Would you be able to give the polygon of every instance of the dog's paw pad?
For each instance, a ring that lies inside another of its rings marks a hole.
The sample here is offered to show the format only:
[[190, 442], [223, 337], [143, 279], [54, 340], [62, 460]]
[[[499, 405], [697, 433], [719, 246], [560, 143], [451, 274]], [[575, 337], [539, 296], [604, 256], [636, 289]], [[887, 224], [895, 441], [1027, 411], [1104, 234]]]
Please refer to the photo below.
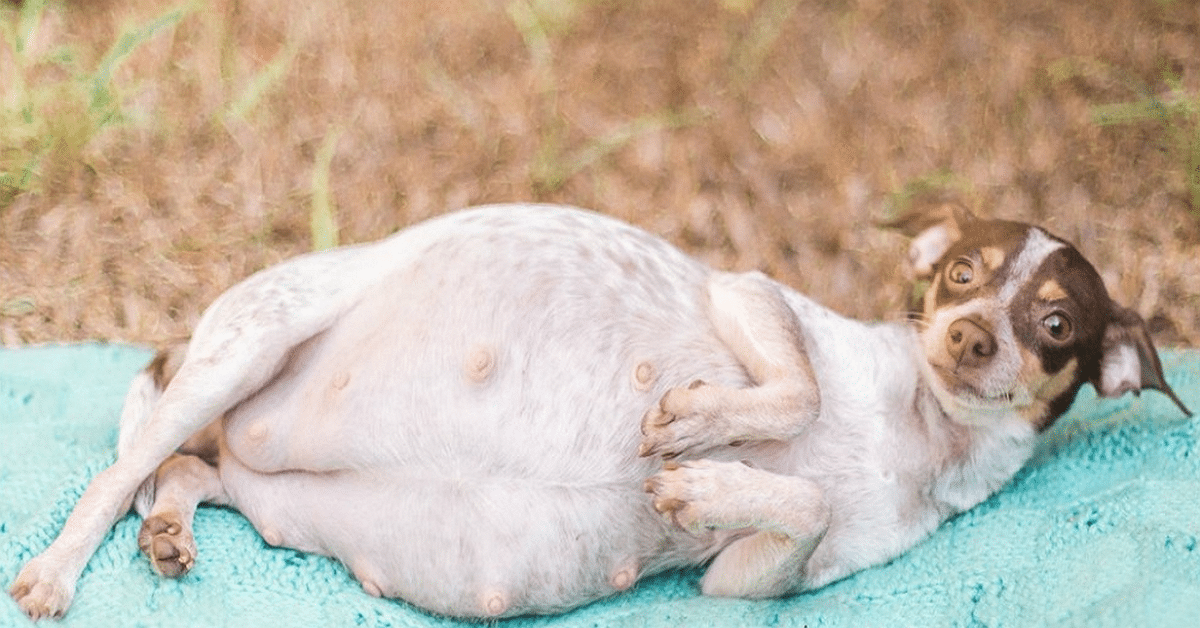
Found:
[[139, 548], [147, 555], [155, 572], [167, 577], [179, 577], [187, 573], [194, 566], [196, 551], [194, 539], [191, 532], [179, 519], [165, 515], [154, 515], [144, 521], [138, 537]]

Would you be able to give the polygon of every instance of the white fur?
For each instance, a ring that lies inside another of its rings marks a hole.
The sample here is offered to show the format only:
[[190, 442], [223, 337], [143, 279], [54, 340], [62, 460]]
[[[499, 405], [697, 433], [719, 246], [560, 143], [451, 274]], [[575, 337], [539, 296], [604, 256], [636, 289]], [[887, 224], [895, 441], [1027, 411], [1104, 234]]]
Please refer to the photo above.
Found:
[[1028, 232], [1019, 254], [1010, 269], [1005, 282], [999, 292], [999, 301], [1003, 304], [1008, 304], [1026, 284], [1050, 254], [1065, 247], [1063, 243], [1053, 239], [1040, 229], [1032, 228]]
[[[178, 374], [157, 400], [144, 375], [135, 381], [123, 420], [119, 460], [91, 483], [57, 541], [27, 565], [11, 588], [21, 607], [32, 617], [62, 614], [70, 602], [79, 573], [113, 521], [125, 511], [135, 492], [184, 441], [216, 419], [225, 431], [218, 487], [178, 489], [189, 495], [218, 494], [245, 514], [269, 543], [337, 556], [372, 594], [400, 597], [437, 612], [468, 617], [555, 612], [625, 589], [643, 575], [716, 557], [703, 584], [705, 593], [762, 597], [819, 586], [894, 557], [928, 535], [944, 519], [981, 501], [1008, 480], [1030, 454], [1034, 431], [1013, 409], [992, 412], [988, 421], [968, 425], [949, 418], [925, 362], [919, 333], [906, 323], [869, 325], [845, 319], [764, 276], [716, 274], [655, 237], [607, 218], [567, 208], [498, 206], [454, 214], [411, 228], [379, 243], [304, 256], [253, 276], [222, 295], [202, 317]], [[685, 461], [665, 468], [657, 457], [638, 457], [639, 446]]]
[[909, 265], [915, 276], [920, 277], [925, 277], [931, 274], [934, 266], [957, 237], [948, 225], [935, 225], [915, 236], [910, 244], [909, 253]]
[[1115, 346], [1103, 356], [1102, 376], [1099, 388], [1100, 394], [1110, 397], [1117, 397], [1127, 392], [1141, 390], [1143, 383], [1141, 379], [1141, 365], [1135, 347], [1125, 344]]

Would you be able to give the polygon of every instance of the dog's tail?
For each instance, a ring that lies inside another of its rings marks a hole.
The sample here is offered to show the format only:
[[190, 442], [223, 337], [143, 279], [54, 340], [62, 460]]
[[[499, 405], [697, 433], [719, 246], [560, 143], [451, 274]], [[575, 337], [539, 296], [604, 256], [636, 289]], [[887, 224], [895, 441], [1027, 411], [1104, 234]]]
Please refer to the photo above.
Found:
[[[118, 458], [126, 455], [134, 443], [145, 429], [152, 415], [153, 410], [167, 385], [175, 375], [186, 353], [186, 343], [182, 343], [158, 353], [148, 366], [134, 377], [126, 396], [121, 414], [117, 447]], [[133, 507], [142, 517], [146, 517], [154, 501], [155, 491], [155, 474], [151, 474], [138, 489], [133, 500]]]

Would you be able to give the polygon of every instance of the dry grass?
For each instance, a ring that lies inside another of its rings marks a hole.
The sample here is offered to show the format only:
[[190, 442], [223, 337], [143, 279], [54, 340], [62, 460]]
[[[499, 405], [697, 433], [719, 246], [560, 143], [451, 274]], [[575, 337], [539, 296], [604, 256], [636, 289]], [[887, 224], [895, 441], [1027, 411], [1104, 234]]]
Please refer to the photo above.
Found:
[[215, 0], [182, 5], [141, 0], [77, 1], [19, 14], [15, 3], [0, 4], [8, 39], [0, 57], [0, 341], [8, 345], [98, 338], [154, 344], [186, 335], [204, 306], [227, 286], [256, 270], [319, 244], [370, 240], [432, 215], [477, 203], [518, 200], [570, 202], [642, 224], [720, 268], [760, 268], [850, 315], [883, 319], [904, 308], [906, 291], [897, 266], [904, 243], [872, 226], [917, 192], [949, 190], [984, 214], [1039, 221], [1074, 242], [1100, 267], [1113, 294], [1151, 320], [1161, 343], [1200, 345], [1200, 7], [1190, 1], [1013, 0], [999, 4], [942, 0], [479, 0], [380, 2]]

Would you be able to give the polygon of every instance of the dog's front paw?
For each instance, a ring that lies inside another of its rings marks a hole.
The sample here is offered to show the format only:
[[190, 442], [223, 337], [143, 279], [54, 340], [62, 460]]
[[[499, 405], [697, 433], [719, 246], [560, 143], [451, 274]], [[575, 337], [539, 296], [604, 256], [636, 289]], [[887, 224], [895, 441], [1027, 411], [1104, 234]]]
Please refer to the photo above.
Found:
[[641, 430], [643, 437], [638, 454], [643, 457], [655, 455], [670, 459], [687, 454], [695, 454], [724, 444], [721, 432], [718, 428], [719, 416], [712, 412], [711, 400], [716, 394], [715, 388], [698, 380], [685, 388], [672, 388], [665, 393], [658, 404], [652, 407], [642, 418]]
[[44, 618], [61, 618], [71, 604], [75, 588], [75, 578], [44, 557], [40, 556], [31, 560], [20, 572], [9, 590], [10, 595], [25, 614], [35, 621]]
[[738, 494], [740, 477], [750, 469], [745, 464], [736, 462], [720, 462], [704, 459], [679, 463], [667, 463], [662, 471], [646, 481], [644, 490], [651, 494], [655, 510], [669, 518], [678, 526], [694, 534], [713, 529], [733, 529], [753, 524], [738, 513], [736, 503], [731, 497]]
[[149, 516], [143, 523], [138, 536], [138, 546], [148, 557], [155, 572], [165, 577], [179, 577], [187, 573], [193, 567], [196, 555], [196, 548], [194, 538], [190, 530], [179, 518], [166, 514]]

